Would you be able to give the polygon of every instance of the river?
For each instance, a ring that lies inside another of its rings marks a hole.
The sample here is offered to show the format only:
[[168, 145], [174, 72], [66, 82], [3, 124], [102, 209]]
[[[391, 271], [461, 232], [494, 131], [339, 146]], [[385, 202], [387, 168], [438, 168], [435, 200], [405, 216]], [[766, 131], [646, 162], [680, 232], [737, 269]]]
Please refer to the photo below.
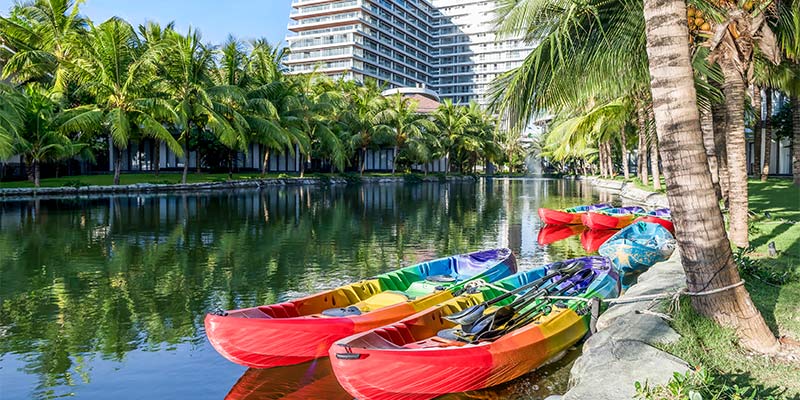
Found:
[[[430, 258], [494, 247], [511, 247], [521, 268], [587, 254], [576, 236], [548, 245], [539, 245], [536, 237], [542, 225], [536, 212], [539, 207], [561, 208], [584, 203], [615, 200], [578, 181], [542, 179], [492, 179], [471, 183], [376, 184], [341, 187], [284, 187], [218, 192], [0, 201], [0, 397], [4, 399], [44, 399], [70, 396], [80, 399], [190, 398], [195, 399], [350, 398], [338, 385], [326, 360], [273, 370], [249, 370], [224, 359], [214, 351], [204, 335], [204, 313], [217, 308], [229, 309], [277, 302], [336, 286]], [[562, 360], [500, 387], [451, 396], [447, 398], [539, 398], [565, 390], [569, 364], [579, 353], [574, 349]]]

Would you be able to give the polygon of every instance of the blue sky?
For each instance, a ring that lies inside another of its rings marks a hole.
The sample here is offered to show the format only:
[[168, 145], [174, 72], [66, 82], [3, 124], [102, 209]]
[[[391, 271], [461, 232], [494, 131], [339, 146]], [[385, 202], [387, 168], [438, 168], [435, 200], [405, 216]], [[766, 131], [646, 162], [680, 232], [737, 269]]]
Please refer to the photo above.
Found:
[[[122, 17], [135, 26], [149, 19], [163, 24], [174, 20], [178, 29], [184, 33], [189, 26], [199, 29], [206, 41], [219, 44], [231, 33], [243, 39], [266, 37], [272, 44], [282, 42], [286, 33], [289, 12], [291, 7], [291, 0], [87, 0], [81, 7], [81, 12], [97, 23], [101, 22], [113, 16]], [[6, 16], [14, 0], [0, 0], [0, 13]]]

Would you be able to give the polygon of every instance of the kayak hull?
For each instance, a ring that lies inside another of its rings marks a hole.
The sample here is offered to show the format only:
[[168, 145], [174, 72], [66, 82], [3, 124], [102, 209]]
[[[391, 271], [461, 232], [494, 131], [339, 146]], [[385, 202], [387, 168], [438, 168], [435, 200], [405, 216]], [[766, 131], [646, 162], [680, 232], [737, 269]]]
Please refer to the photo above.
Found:
[[610, 259], [617, 269], [623, 273], [639, 272], [646, 270], [658, 262], [668, 259], [671, 255], [675, 248], [675, 241], [671, 233], [658, 223], [638, 222], [617, 233], [599, 248], [599, 254]]
[[[351, 335], [388, 324], [445, 301], [453, 298], [452, 290], [438, 290], [412, 298], [396, 294], [397, 290], [386, 286], [394, 283], [410, 285], [407, 281], [411, 269], [416, 275], [417, 269], [433, 275], [444, 267], [470, 275], [462, 283], [478, 277], [491, 283], [516, 272], [516, 262], [510, 250], [501, 249], [436, 260], [405, 268], [406, 274], [401, 276], [400, 269], [377, 277], [288, 302], [210, 314], [205, 317], [205, 330], [210, 343], [222, 356], [235, 363], [253, 368], [267, 368], [292, 365], [327, 356], [328, 349], [335, 341]], [[382, 292], [399, 300], [387, 305], [380, 305], [363, 313], [334, 316], [323, 313], [327, 310], [336, 310], [356, 303], [356, 297], [371, 299], [377, 298]]]
[[[553, 311], [532, 323], [504, 335], [494, 341], [471, 344], [443, 339], [436, 334], [439, 330], [455, 326], [443, 317], [481, 302], [486, 298], [494, 298], [504, 291], [489, 292], [495, 288], [484, 288], [480, 293], [463, 295], [392, 324], [351, 336], [334, 344], [329, 351], [330, 360], [339, 383], [353, 396], [360, 399], [410, 399], [415, 400], [430, 399], [449, 393], [477, 390], [501, 384], [523, 375], [551, 360], [583, 338], [588, 330], [590, 316], [585, 312], [586, 302], [573, 301], [566, 307], [554, 307]], [[592, 268], [596, 272], [589, 286], [583, 288], [581, 296], [609, 298], [619, 295], [619, 275], [607, 259], [600, 257], [583, 257], [584, 268]], [[494, 284], [508, 291], [526, 284], [545, 274], [544, 269], [524, 271]]]
[[599, 230], [620, 229], [632, 224], [636, 216], [632, 214], [618, 215], [609, 215], [600, 213], [590, 212], [582, 215], [582, 224], [593, 230]]
[[667, 219], [654, 216], [643, 216], [638, 218], [633, 222], [641, 222], [656, 223], [667, 229], [670, 233], [674, 234], [674, 226], [673, 222]]
[[581, 224], [581, 217], [586, 213], [584, 212], [571, 213], [558, 210], [543, 208], [538, 208], [538, 214], [543, 223], [550, 225], [576, 225]]
[[[585, 336], [588, 331], [589, 315], [580, 316], [572, 310], [567, 309], [552, 314], [542, 325], [528, 326], [491, 343], [436, 350], [423, 349], [416, 351], [393, 351], [389, 349], [353, 349], [351, 354], [359, 354], [359, 359], [342, 359], [342, 354], [347, 354], [345, 349], [335, 345], [330, 350], [330, 358], [337, 378], [344, 389], [356, 398], [380, 400], [396, 399], [419, 400], [431, 399], [445, 394], [483, 389], [515, 379], [539, 367], [566, 350]], [[391, 371], [404, 371], [401, 373], [391, 373]]]

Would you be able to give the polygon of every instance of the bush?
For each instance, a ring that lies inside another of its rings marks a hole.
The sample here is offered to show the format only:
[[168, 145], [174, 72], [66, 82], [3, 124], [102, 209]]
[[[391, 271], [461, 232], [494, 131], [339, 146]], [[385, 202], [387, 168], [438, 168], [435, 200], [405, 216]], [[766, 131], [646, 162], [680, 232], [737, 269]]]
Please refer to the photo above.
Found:
[[89, 186], [87, 184], [79, 180], [75, 179], [74, 180], [70, 180], [66, 181], [62, 184], [62, 187], [72, 187], [77, 188], [85, 186]]
[[280, 179], [288, 179], [292, 178], [288, 175], [284, 173], [280, 173], [282, 174], [279, 174], [277, 178]]
[[767, 265], [764, 260], [754, 259], [748, 256], [754, 249], [751, 247], [746, 249], [739, 248], [734, 252], [733, 257], [735, 262], [743, 273], [752, 276], [769, 284], [780, 286], [800, 279], [794, 269], [788, 264], [781, 268], [780, 263], [776, 261]]
[[346, 180], [348, 184], [358, 184], [362, 183], [362, 179], [360, 175], [358, 173], [348, 172], [350, 173], [345, 173], [341, 175], [342, 178]]
[[421, 175], [413, 173], [408, 173], [403, 176], [405, 184], [406, 183], [420, 183], [424, 181], [424, 179]]

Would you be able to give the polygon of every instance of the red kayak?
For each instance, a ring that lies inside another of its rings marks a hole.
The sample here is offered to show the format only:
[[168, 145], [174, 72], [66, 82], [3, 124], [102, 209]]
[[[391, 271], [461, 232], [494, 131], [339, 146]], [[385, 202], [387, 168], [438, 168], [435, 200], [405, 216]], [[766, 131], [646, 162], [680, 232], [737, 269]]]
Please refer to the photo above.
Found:
[[583, 247], [588, 253], [597, 252], [601, 245], [619, 231], [611, 229], [603, 230], [586, 229], [581, 235], [580, 240]]
[[552, 225], [576, 225], [581, 224], [581, 217], [588, 212], [611, 208], [611, 205], [602, 203], [604, 204], [584, 205], [578, 206], [561, 210], [543, 208], [539, 208], [538, 211], [540, 218], [545, 224]]
[[493, 282], [516, 272], [516, 262], [510, 249], [494, 249], [432, 260], [379, 275], [373, 278], [287, 302], [208, 314], [205, 319], [206, 334], [210, 342], [219, 353], [232, 362], [254, 368], [268, 368], [302, 363], [326, 356], [329, 348], [336, 340], [393, 322], [453, 298], [455, 292], [472, 280], [481, 279], [487, 282]]
[[627, 207], [607, 209], [596, 212], [588, 212], [582, 216], [582, 221], [584, 225], [593, 230], [616, 229], [620, 229], [632, 224], [637, 215], [646, 212], [643, 208], [636, 206]]
[[540, 229], [537, 240], [540, 245], [547, 245], [582, 233], [586, 228], [582, 225], [547, 225]]
[[652, 223], [656, 223], [667, 229], [670, 233], [674, 234], [674, 226], [673, 222], [667, 219], [657, 217], [653, 216], [643, 216], [638, 218], [633, 222], [639, 222], [639, 221]]

